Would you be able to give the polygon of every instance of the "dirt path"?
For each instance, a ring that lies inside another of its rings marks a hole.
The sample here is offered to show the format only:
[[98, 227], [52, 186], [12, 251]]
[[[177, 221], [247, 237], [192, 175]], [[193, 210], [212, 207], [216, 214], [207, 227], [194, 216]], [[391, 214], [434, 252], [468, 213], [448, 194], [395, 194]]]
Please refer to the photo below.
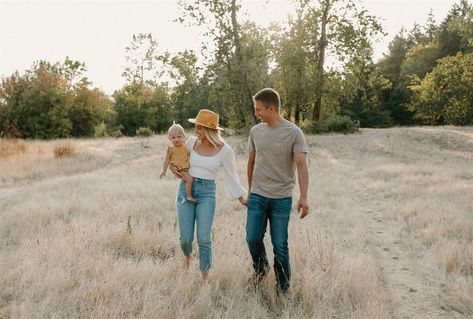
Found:
[[350, 186], [353, 197], [353, 208], [357, 209], [363, 213], [368, 231], [367, 236], [367, 243], [375, 258], [391, 301], [390, 307], [393, 318], [399, 319], [416, 318], [452, 318], [452, 314], [441, 309], [438, 302], [437, 292], [440, 284], [434, 277], [427, 278], [421, 269], [423, 259], [428, 258], [422, 244], [415, 235], [400, 231], [404, 227], [399, 222], [386, 216], [380, 207], [379, 200], [372, 196], [362, 188], [360, 183], [354, 183]]
[[[338, 141], [328, 140], [328, 144], [322, 141], [321, 146], [335, 157], [342, 160], [347, 168], [345, 175], [352, 205], [352, 209], [362, 213], [367, 230], [366, 241], [369, 249], [373, 254], [390, 300], [390, 307], [392, 318], [398, 319], [417, 318], [465, 318], [468, 316], [454, 309], [444, 309], [442, 299], [448, 298], [444, 289], [445, 273], [439, 269], [431, 250], [423, 243], [421, 234], [411, 230], [404, 220], [397, 214], [387, 213], [386, 208], [397, 207], [397, 199], [385, 194], [374, 192], [362, 183], [379, 182], [366, 177], [374, 170], [387, 164], [398, 165], [403, 162], [411, 163], [414, 159], [401, 157], [405, 155], [394, 152], [378, 152], [379, 145], [387, 144], [388, 135], [374, 138], [369, 136], [373, 133], [369, 131], [360, 136], [347, 137], [354, 140], [343, 149]], [[428, 155], [423, 155], [425, 162], [429, 161]], [[412, 152], [413, 156], [417, 153]]]

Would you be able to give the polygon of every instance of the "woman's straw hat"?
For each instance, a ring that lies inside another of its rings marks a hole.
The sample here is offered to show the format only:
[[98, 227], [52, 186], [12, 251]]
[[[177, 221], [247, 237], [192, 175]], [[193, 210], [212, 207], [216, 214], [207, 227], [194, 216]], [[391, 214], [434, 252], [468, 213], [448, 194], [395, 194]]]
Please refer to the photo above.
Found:
[[188, 119], [189, 122], [209, 128], [213, 129], [222, 130], [224, 129], [218, 126], [219, 122], [219, 116], [218, 114], [207, 109], [201, 109], [195, 119]]

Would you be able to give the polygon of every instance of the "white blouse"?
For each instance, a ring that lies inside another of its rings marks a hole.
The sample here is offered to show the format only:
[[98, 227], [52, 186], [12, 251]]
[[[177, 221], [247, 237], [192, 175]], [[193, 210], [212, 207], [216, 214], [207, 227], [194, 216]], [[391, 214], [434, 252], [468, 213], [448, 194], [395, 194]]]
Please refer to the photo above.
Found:
[[229, 145], [225, 143], [221, 150], [216, 154], [212, 156], [203, 156], [194, 151], [193, 147], [198, 137], [192, 136], [187, 139], [186, 144], [187, 149], [190, 155], [190, 163], [189, 174], [193, 177], [204, 179], [215, 180], [220, 167], [223, 167], [223, 182], [227, 197], [231, 200], [237, 199], [247, 193], [247, 191], [241, 184], [237, 173], [235, 156], [233, 150]]

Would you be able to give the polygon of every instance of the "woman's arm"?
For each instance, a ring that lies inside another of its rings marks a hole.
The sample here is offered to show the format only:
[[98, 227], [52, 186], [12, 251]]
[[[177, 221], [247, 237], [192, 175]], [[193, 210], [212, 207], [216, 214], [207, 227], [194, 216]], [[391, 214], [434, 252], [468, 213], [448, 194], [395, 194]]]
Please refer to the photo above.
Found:
[[232, 148], [228, 145], [227, 143], [222, 151], [223, 153], [222, 157], [223, 177], [224, 184], [227, 197], [231, 200], [238, 199], [244, 205], [246, 204], [246, 200], [244, 199], [244, 195], [248, 192], [241, 184], [237, 172], [235, 156]]

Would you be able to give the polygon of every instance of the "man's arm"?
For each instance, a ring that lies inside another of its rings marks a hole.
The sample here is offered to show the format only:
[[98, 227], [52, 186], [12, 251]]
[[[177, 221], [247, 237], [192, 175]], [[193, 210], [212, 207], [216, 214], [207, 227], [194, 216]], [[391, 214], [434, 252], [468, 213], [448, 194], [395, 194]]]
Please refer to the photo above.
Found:
[[248, 154], [247, 171], [248, 190], [249, 194], [251, 192], [252, 180], [253, 173], [254, 167], [255, 162], [256, 152], [255, 150], [250, 150]]
[[309, 212], [308, 200], [307, 199], [308, 188], [309, 176], [307, 162], [307, 158], [306, 153], [294, 153], [294, 160], [296, 164], [298, 176], [298, 180], [300, 191], [300, 198], [297, 205], [297, 209], [300, 213], [300, 219], [304, 218]]

